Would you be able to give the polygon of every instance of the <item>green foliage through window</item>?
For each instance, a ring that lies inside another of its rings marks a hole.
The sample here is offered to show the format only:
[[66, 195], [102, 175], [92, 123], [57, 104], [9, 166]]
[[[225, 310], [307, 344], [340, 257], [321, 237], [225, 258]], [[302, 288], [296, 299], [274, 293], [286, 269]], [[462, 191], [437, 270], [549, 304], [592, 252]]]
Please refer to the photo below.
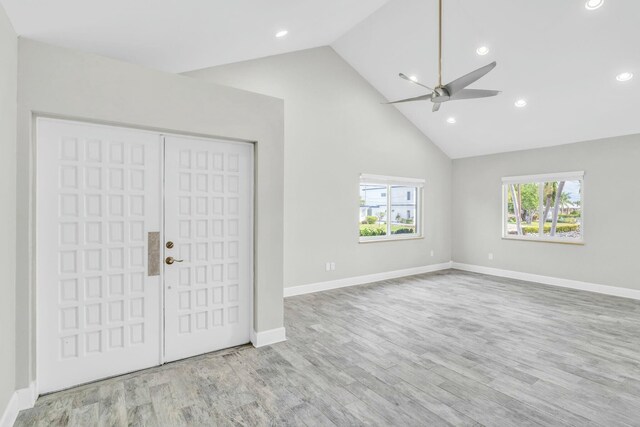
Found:
[[513, 183], [504, 183], [503, 188], [506, 205], [505, 210], [506, 217], [504, 226], [507, 235], [514, 235], [577, 239], [582, 239], [582, 178], [578, 179], [549, 181], [548, 179], [537, 182]]

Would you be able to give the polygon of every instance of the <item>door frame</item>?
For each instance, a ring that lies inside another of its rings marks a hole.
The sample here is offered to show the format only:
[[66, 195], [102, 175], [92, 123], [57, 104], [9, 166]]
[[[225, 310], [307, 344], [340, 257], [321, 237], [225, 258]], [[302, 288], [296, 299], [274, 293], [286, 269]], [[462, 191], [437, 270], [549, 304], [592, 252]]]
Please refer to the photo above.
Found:
[[[33, 288], [33, 293], [30, 305], [33, 315], [35, 330], [35, 338], [32, 342], [34, 346], [35, 370], [34, 380], [32, 386], [36, 397], [41, 394], [38, 380], [41, 367], [42, 330], [41, 325], [39, 299], [40, 281], [38, 275], [39, 268], [38, 257], [38, 249], [40, 238], [38, 231], [38, 195], [40, 190], [38, 184], [37, 174], [39, 170], [38, 163], [38, 121], [43, 120], [51, 120], [90, 126], [117, 128], [154, 134], [158, 136], [158, 143], [161, 147], [160, 154], [160, 173], [162, 181], [160, 196], [162, 203], [160, 218], [161, 225], [160, 233], [162, 264], [165, 257], [165, 214], [164, 210], [165, 190], [164, 182], [165, 174], [165, 136], [171, 136], [238, 144], [251, 144], [251, 157], [250, 161], [253, 178], [250, 182], [250, 230], [251, 228], [249, 271], [250, 290], [248, 303], [250, 307], [249, 332], [250, 337], [254, 336], [255, 302], [255, 239], [256, 195], [255, 191], [257, 175], [255, 165], [256, 148], [254, 141], [243, 140], [231, 137], [223, 137], [184, 132], [166, 131], [147, 127], [108, 122], [103, 122], [81, 118], [34, 112], [31, 117], [31, 144], [32, 151], [30, 156], [31, 198], [31, 211], [32, 217], [29, 221], [29, 229], [32, 236], [32, 245], [29, 262], [31, 269]], [[160, 316], [158, 360], [158, 367], [166, 364], [164, 335], [165, 325], [165, 294], [164, 269], [161, 269], [160, 278], [162, 289], [160, 293]], [[68, 387], [70, 388], [123, 375], [131, 372], [125, 372], [111, 377], [102, 378]]]

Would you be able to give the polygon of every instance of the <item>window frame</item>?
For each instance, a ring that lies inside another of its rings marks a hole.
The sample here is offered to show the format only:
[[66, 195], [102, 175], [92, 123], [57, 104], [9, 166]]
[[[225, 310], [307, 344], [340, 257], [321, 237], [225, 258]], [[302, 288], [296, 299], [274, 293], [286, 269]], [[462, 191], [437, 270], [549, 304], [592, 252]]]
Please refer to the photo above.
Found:
[[[386, 223], [387, 229], [387, 234], [383, 236], [360, 236], [359, 227], [357, 230], [357, 235], [360, 243], [382, 242], [420, 239], [424, 239], [424, 227], [423, 223], [424, 219], [423, 195], [425, 180], [418, 178], [397, 177], [380, 175], [364, 174], [360, 174], [359, 184], [358, 188], [363, 185], [373, 185], [386, 186], [386, 197], [387, 219]], [[392, 193], [391, 188], [398, 186], [412, 187], [416, 188], [415, 202], [416, 212], [415, 216], [416, 220], [416, 233], [408, 235], [406, 234], [391, 234], [391, 219]], [[360, 219], [358, 214], [358, 223], [359, 225]]]
[[[573, 245], [585, 245], [585, 175], [584, 171], [574, 171], [572, 172], [566, 172], [503, 177], [501, 181], [502, 205], [501, 227], [503, 240], [513, 240], [568, 244]], [[544, 235], [544, 219], [543, 186], [539, 184], [552, 181], [580, 181], [580, 238], [566, 238]], [[527, 237], [527, 235], [512, 235], [508, 233], [508, 197], [509, 185], [514, 184], [534, 184], [538, 184], [539, 198], [538, 214], [539, 230], [538, 236]]]

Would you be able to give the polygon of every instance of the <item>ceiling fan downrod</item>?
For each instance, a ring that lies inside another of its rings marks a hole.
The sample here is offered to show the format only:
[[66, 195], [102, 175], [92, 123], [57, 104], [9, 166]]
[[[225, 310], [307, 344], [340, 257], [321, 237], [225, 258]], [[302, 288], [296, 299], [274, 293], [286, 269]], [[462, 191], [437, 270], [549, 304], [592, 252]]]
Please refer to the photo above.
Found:
[[438, 40], [438, 82], [435, 88], [431, 88], [402, 73], [398, 74], [401, 78], [431, 91], [425, 95], [388, 102], [385, 104], [394, 104], [418, 101], [431, 101], [433, 104], [432, 112], [438, 112], [442, 103], [450, 101], [491, 97], [497, 95], [501, 92], [496, 90], [467, 89], [467, 87], [481, 78], [491, 71], [496, 65], [495, 61], [487, 65], [473, 71], [445, 85], [442, 84], [442, 64], [443, 0], [438, 0], [438, 21], [439, 25]]
[[438, 61], [438, 87], [442, 87], [442, 17], [443, 13], [442, 8], [443, 10], [442, 4], [443, 0], [439, 0], [439, 38]]

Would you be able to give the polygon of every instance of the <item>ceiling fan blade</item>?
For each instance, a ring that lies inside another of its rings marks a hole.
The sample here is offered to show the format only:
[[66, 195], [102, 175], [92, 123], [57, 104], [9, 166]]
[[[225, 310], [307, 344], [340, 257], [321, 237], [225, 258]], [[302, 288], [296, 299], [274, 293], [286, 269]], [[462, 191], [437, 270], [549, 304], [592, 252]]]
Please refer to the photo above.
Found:
[[439, 111], [441, 104], [442, 103], [434, 103], [432, 110], [432, 112], [436, 112]]
[[404, 74], [403, 73], [399, 73], [399, 77], [417, 85], [418, 85], [427, 89], [433, 91], [434, 89], [427, 86], [418, 82], [413, 80]]
[[451, 100], [455, 100], [470, 99], [490, 97], [498, 95], [502, 91], [492, 90], [468, 89], [462, 89], [449, 98]]
[[428, 95], [424, 95], [416, 97], [399, 100], [390, 102], [386, 102], [382, 104], [393, 104], [409, 102], [415, 101], [430, 100], [432, 96], [432, 94], [426, 94]]
[[496, 67], [497, 63], [495, 61], [491, 63], [467, 74], [451, 82], [444, 86], [451, 97], [456, 93], [478, 80], [488, 73]]

